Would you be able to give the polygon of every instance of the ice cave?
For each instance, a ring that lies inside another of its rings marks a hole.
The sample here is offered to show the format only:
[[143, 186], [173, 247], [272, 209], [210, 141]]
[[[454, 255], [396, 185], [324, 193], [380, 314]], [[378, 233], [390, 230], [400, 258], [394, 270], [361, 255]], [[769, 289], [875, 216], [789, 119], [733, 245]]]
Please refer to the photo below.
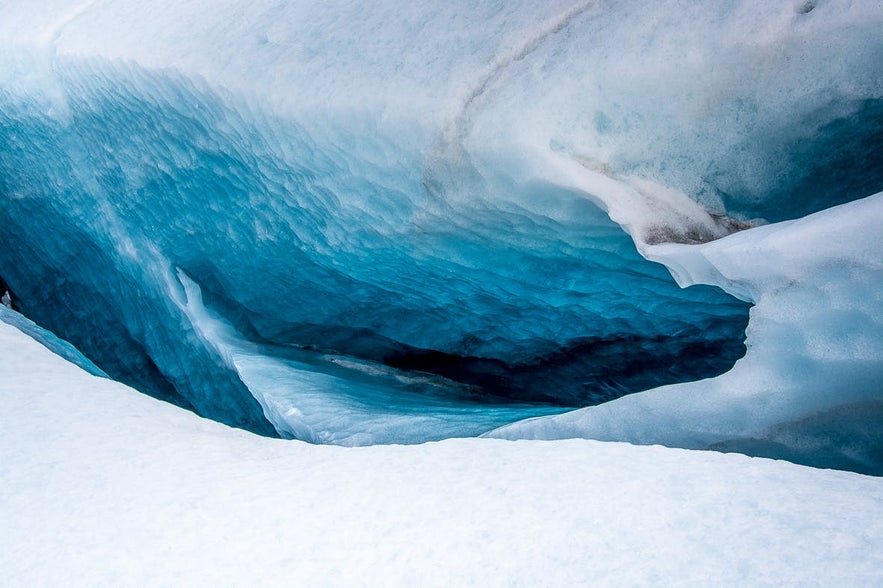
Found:
[[376, 3], [366, 13], [350, 2], [183, 3], [45, 1], [44, 11], [8, 3], [0, 11], [0, 228], [0, 269], [7, 306], [0, 315], [94, 372], [214, 420], [264, 435], [343, 445], [418, 443], [452, 437], [583, 438], [741, 452], [883, 474], [883, 322], [879, 191], [883, 188], [883, 12], [875, 2], [702, 3], [564, 2]]
[[0, 0], [0, 585], [19, 586], [880, 586], [883, 579], [883, 6], [879, 0], [553, 0]]

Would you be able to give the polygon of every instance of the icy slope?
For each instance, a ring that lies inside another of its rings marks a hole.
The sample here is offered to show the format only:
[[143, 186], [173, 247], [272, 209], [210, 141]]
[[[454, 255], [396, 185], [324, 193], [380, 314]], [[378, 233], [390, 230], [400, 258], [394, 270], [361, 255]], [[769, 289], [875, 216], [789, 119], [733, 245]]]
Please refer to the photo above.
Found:
[[73, 346], [68, 342], [59, 338], [52, 333], [40, 327], [19, 313], [0, 303], [0, 321], [15, 327], [61, 357], [80, 367], [91, 374], [107, 378], [107, 375], [103, 372]]
[[659, 388], [560, 416], [517, 423], [490, 434], [508, 438], [550, 438], [582, 437], [694, 448], [715, 448], [784, 458], [804, 463], [883, 474], [883, 237], [883, 193], [800, 219], [751, 229], [702, 245], [661, 245], [648, 248], [645, 254], [669, 266], [682, 286], [698, 283], [713, 284], [753, 303], [746, 341], [748, 352], [729, 372], [714, 379]]
[[206, 420], [147, 397], [110, 380], [93, 377], [51, 353], [10, 326], [0, 325], [0, 512], [0, 584], [17, 586], [178, 585], [495, 586], [664, 585], [875, 585], [883, 579], [883, 480], [844, 472], [825, 471], [744, 456], [578, 440], [550, 442], [471, 439], [412, 446], [383, 446], [349, 449], [262, 438]]

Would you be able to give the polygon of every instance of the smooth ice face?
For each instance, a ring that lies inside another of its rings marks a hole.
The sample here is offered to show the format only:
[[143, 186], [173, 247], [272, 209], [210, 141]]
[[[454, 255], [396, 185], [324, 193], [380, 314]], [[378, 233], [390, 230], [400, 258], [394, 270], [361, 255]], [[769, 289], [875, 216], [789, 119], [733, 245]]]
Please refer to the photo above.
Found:
[[[0, 269], [31, 316], [74, 342], [113, 376], [225, 422], [264, 432], [301, 430], [297, 394], [309, 382], [342, 377], [348, 384], [312, 386], [327, 402], [317, 414], [335, 414], [333, 394], [374, 372], [381, 390], [345, 420], [364, 423], [396, 394], [385, 381], [430, 371], [459, 408], [464, 391], [490, 398], [581, 406], [649, 387], [720, 374], [739, 356], [747, 306], [710, 288], [678, 290], [663, 268], [639, 257], [652, 243], [709, 241], [750, 225], [758, 215], [773, 220], [805, 214], [879, 189], [883, 42], [878, 35], [883, 13], [871, 4], [786, 3], [578, 2], [444, 3], [279, 2], [232, 3], [112, 0], [98, 4], [47, 0], [34, 5], [0, 7], [0, 192], [7, 247], [0, 250]], [[234, 335], [222, 341], [198, 328], [181, 274], [200, 291], [206, 310]], [[314, 436], [355, 439], [365, 432], [312, 423]], [[280, 396], [276, 358], [299, 371]], [[243, 361], [242, 342], [260, 346]]]

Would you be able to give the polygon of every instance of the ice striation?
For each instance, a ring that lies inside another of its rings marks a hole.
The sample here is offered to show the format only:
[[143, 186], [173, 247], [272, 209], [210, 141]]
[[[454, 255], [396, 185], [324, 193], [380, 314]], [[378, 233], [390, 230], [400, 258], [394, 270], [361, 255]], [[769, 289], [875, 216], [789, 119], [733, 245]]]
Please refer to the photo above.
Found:
[[[479, 175], [426, 190], [420, 157], [378, 137], [351, 139], [371, 154], [345, 152], [340, 145], [324, 146], [298, 126], [275, 120], [250, 122], [205, 89], [138, 70], [107, 79], [93, 70], [64, 82], [85, 95], [68, 96], [68, 121], [60, 123], [13, 105], [3, 151], [8, 154], [3, 175], [11, 197], [3, 218], [14, 242], [29, 243], [29, 249], [9, 248], [5, 273], [27, 314], [68, 337], [113, 376], [225, 422], [256, 429], [266, 415], [217, 345], [200, 334], [180, 303], [179, 268], [199, 286], [209, 306], [271, 356], [299, 350], [346, 355], [382, 366], [430, 372], [449, 378], [450, 396], [477, 399], [576, 406], [656, 384], [726, 369], [741, 354], [746, 305], [710, 289], [692, 292], [679, 289], [661, 266], [643, 261], [630, 238], [596, 206], [571, 187]], [[156, 97], [133, 96], [125, 87], [149, 88]], [[428, 427], [424, 439], [442, 434]], [[457, 203], [440, 198], [451, 192]], [[298, 378], [285, 384], [296, 391]]]
[[[873, 3], [830, 3], [678, 2], [451, 2], [444, 5], [260, 0], [249, 3], [42, 0], [29, 6], [0, 6], [0, 214], [0, 270], [25, 315], [72, 342], [111, 377], [217, 420], [266, 434], [343, 444], [410, 442], [482, 433], [515, 420], [608, 401], [624, 394], [717, 376], [741, 358], [749, 303], [754, 303], [748, 343], [764, 322], [762, 299], [718, 278], [684, 279], [682, 261], [736, 230], [800, 217], [883, 189], [882, 9]], [[826, 401], [757, 421], [727, 438], [666, 438], [668, 444], [746, 446], [743, 437], [836, 404], [832, 391]], [[750, 354], [729, 375], [779, 365]], [[734, 418], [721, 387], [718, 423]], [[775, 391], [768, 387], [750, 398], [761, 407]], [[665, 265], [681, 280], [713, 285], [678, 288]]]
[[753, 304], [746, 342], [749, 351], [729, 372], [712, 379], [657, 388], [598, 406], [551, 418], [523, 421], [492, 432], [490, 436], [510, 438], [588, 438], [740, 452], [827, 467], [835, 467], [883, 475], [883, 279], [883, 241], [879, 232], [883, 213], [883, 192], [873, 196], [795, 220], [758, 227], [703, 245], [658, 245], [647, 249], [647, 256], [667, 264], [680, 284], [715, 284]]

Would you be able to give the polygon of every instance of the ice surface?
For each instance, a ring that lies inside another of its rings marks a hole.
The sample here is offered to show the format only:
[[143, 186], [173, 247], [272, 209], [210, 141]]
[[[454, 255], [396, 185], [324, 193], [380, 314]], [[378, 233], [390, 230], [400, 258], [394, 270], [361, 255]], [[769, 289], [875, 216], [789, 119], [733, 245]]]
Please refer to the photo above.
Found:
[[704, 245], [660, 245], [646, 249], [647, 255], [666, 264], [683, 286], [696, 283], [715, 284], [754, 304], [747, 333], [747, 353], [732, 370], [717, 378], [655, 389], [595, 407], [556, 416], [517, 423], [490, 434], [507, 438], [554, 438], [581, 437], [693, 448], [716, 448], [787, 459], [827, 467], [840, 467], [883, 475], [883, 430], [880, 425], [883, 414], [883, 239], [879, 230], [883, 212], [883, 192], [874, 196], [817, 213], [806, 218], [753, 228]]
[[0, 308], [0, 321], [15, 327], [61, 357], [78, 366], [90, 374], [102, 377], [108, 377], [105, 373], [68, 342], [60, 339], [52, 333], [40, 327], [26, 317], [2, 304]]
[[184, 586], [253, 585], [513, 586], [634, 585], [879, 585], [883, 577], [883, 479], [740, 456], [580, 440], [544, 442], [461, 439], [415, 446], [331, 447], [262, 438], [201, 419], [108, 380], [90, 376], [1, 322], [0, 348], [14, 352], [0, 354], [0, 514], [0, 583], [13, 586], [94, 585]]
[[747, 306], [711, 288], [678, 290], [661, 267], [640, 258], [659, 243], [702, 243], [744, 227], [796, 217], [881, 190], [883, 10], [878, 2], [623, 2], [458, 1], [429, 6], [423, 3], [331, 1], [179, 2], [39, 0], [0, 5], [0, 220], [4, 233], [0, 267], [30, 317], [76, 344], [113, 377], [227, 423], [269, 433], [281, 422], [253, 397], [243, 375], [188, 315], [176, 267], [200, 285], [206, 306], [247, 343], [335, 356], [351, 366], [389, 367], [429, 372], [508, 400], [581, 405], [664, 384], [720, 374], [739, 357]]
[[[740, 355], [747, 306], [713, 289], [681, 291], [661, 266], [642, 260], [630, 238], [577, 188], [513, 176], [506, 168], [446, 178], [424, 176], [420, 152], [360, 129], [336, 128], [333, 144], [291, 123], [236, 110], [220, 96], [187, 80], [133, 69], [103, 71], [96, 63], [85, 63], [86, 72], [59, 67], [57, 80], [69, 89], [66, 124], [55, 121], [10, 97], [1, 174], [11, 197], [0, 215], [14, 242], [30, 244], [0, 251], [5, 277], [15, 289], [26, 313], [80, 346], [111, 375], [162, 397], [191, 404], [203, 415], [246, 427], [261, 426], [257, 405], [248, 403], [246, 387], [214, 348], [194, 333], [192, 322], [174, 301], [180, 294], [174, 268], [181, 268], [201, 286], [209, 305], [251, 341], [319, 350], [441, 375], [503, 399], [579, 406], [660, 384], [722, 372]], [[485, 431], [499, 424], [471, 411]]]
[[182, 306], [201, 337], [221, 355], [261, 404], [265, 415], [282, 436], [317, 443], [353, 446], [383, 443], [418, 443], [446, 438], [475, 436], [501, 425], [527, 416], [562, 412], [561, 408], [517, 404], [499, 405], [477, 402], [474, 392], [453, 382], [426, 374], [410, 374], [369, 362], [302, 351], [284, 350], [248, 342], [220, 317], [204, 307], [201, 288], [180, 270], [177, 275], [185, 291]]

